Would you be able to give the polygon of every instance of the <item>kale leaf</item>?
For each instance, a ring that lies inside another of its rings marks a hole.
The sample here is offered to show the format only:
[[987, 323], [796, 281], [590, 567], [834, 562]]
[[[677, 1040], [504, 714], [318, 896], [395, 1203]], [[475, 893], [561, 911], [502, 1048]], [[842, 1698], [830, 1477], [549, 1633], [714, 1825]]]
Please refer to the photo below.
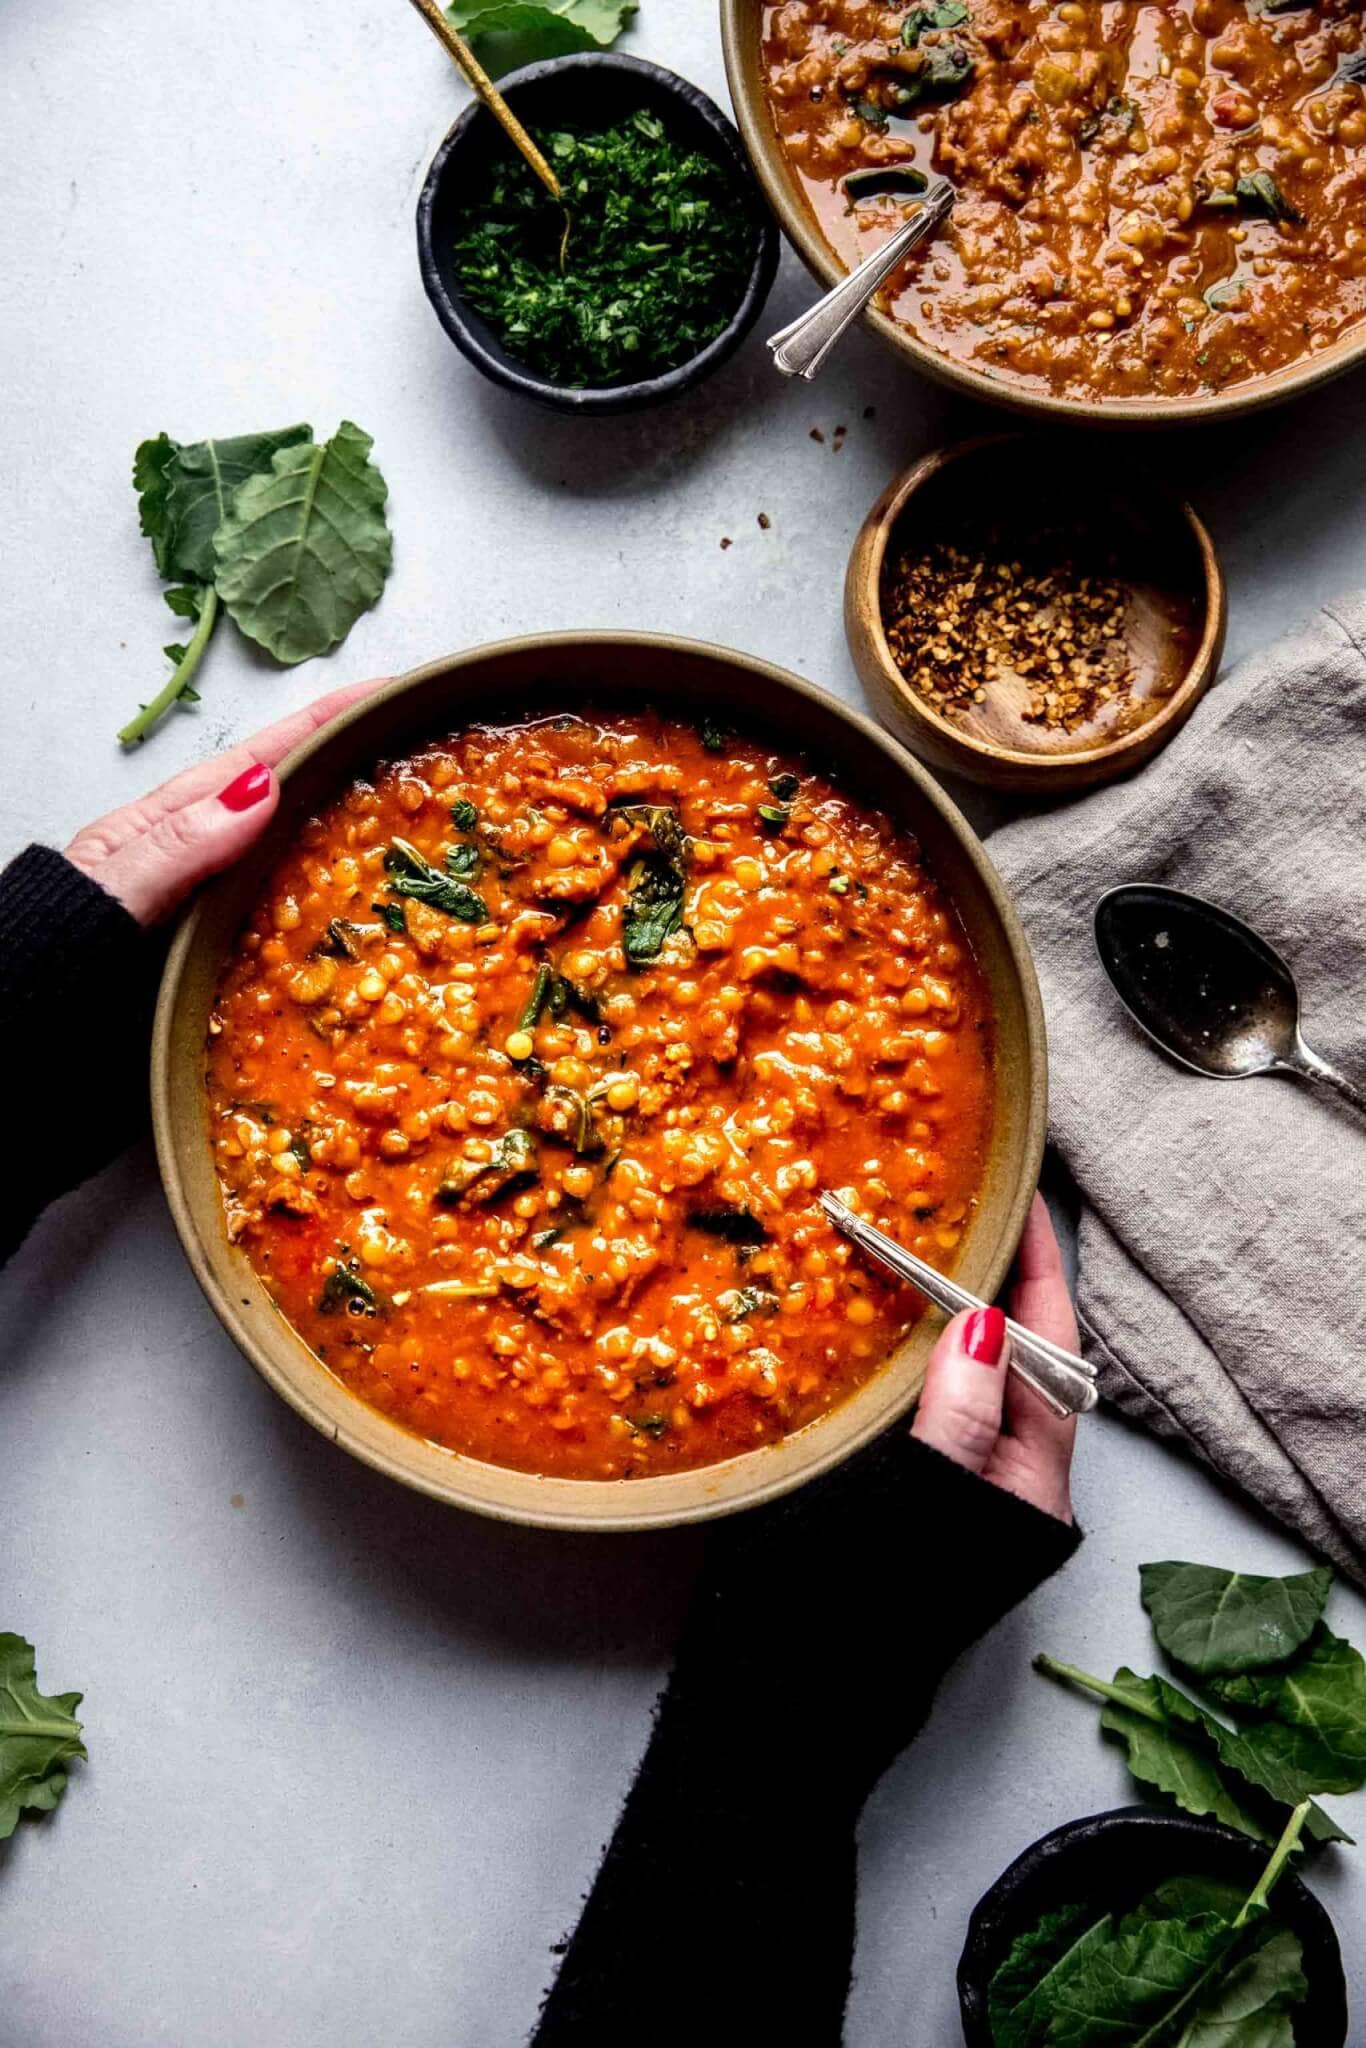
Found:
[[1294, 2011], [1308, 1993], [1298, 1938], [1272, 1918], [1267, 1901], [1297, 1843], [1306, 1818], [1303, 1806], [1292, 1814], [1251, 1896], [1195, 1875], [1169, 1879], [1120, 1920], [1090, 1904], [1061, 1907], [1016, 1938], [988, 1986], [988, 2013], [996, 2048], [1151, 2048], [1295, 2048]]
[[138, 745], [176, 702], [199, 702], [193, 680], [216, 626], [220, 602], [215, 587], [214, 538], [238, 486], [268, 466], [276, 450], [312, 439], [311, 427], [299, 425], [263, 433], [182, 445], [164, 433], [139, 445], [134, 457], [133, 482], [138, 495], [140, 528], [150, 542], [159, 574], [174, 585], [163, 594], [171, 612], [198, 623], [190, 642], [165, 648], [173, 673], [161, 689], [117, 735], [123, 746]]
[[253, 474], [239, 487], [214, 542], [217, 590], [239, 629], [287, 666], [326, 652], [343, 640], [359, 616], [377, 602], [392, 564], [392, 542], [384, 511], [388, 486], [369, 457], [373, 439], [345, 419], [327, 443], [294, 444], [275, 450], [269, 473]]
[[657, 958], [665, 943], [683, 924], [683, 911], [690, 846], [676, 810], [668, 805], [621, 804], [612, 807], [609, 817], [646, 830], [651, 849], [633, 864], [628, 875], [629, 891], [623, 918], [623, 944], [628, 967], [635, 969]]
[[386, 851], [384, 861], [388, 888], [393, 895], [418, 901], [465, 922], [485, 923], [490, 915], [485, 900], [458, 877], [442, 873], [405, 839], [395, 838]]
[[747, 1208], [723, 1205], [711, 1209], [691, 1211], [686, 1218], [688, 1226], [738, 1245], [754, 1246], [764, 1242], [768, 1234], [762, 1223]]
[[[1212, 1817], [1258, 1840], [1270, 1840], [1283, 1815], [1275, 1809], [1305, 1799], [1310, 1791], [1338, 1789], [1332, 1784], [1314, 1784], [1275, 1740], [1268, 1741], [1260, 1729], [1232, 1730], [1160, 1675], [1142, 1678], [1123, 1665], [1108, 1682], [1046, 1656], [1038, 1657], [1036, 1669], [1100, 1695], [1105, 1702], [1100, 1726], [1124, 1742], [1131, 1775], [1167, 1795], [1191, 1814]], [[1316, 1841], [1351, 1840], [1323, 1810], [1309, 1801], [1305, 1830]]]
[[914, 5], [903, 19], [901, 26], [901, 40], [908, 47], [917, 47], [923, 34], [930, 30], [958, 28], [969, 20], [969, 10], [962, 0], [935, 0], [935, 4]]
[[446, 10], [452, 22], [474, 46], [484, 66], [494, 78], [526, 64], [579, 51], [607, 49], [639, 10], [635, 0], [457, 0]]
[[376, 1314], [378, 1307], [378, 1299], [375, 1292], [353, 1263], [340, 1259], [325, 1280], [316, 1305], [319, 1314], [332, 1315], [344, 1310], [354, 1316]]
[[67, 1786], [67, 1762], [87, 1756], [75, 1710], [83, 1698], [79, 1692], [45, 1697], [37, 1690], [34, 1646], [16, 1633], [4, 1632], [0, 1634], [0, 1841], [12, 1835], [23, 1810], [50, 1811], [59, 1803]]
[[187, 444], [177, 443], [164, 433], [140, 446], [135, 456], [134, 483], [139, 493], [141, 529], [149, 537], [161, 576], [203, 585], [215, 578], [215, 536], [227, 516], [237, 489], [250, 477], [268, 471], [275, 454], [283, 448], [312, 443], [312, 427], [301, 423], [279, 430]]
[[1235, 195], [1244, 211], [1262, 215], [1273, 221], [1302, 225], [1305, 217], [1285, 198], [1275, 178], [1268, 171], [1258, 170], [1237, 179], [1234, 189]]
[[1353, 1646], [1319, 1624], [1305, 1650], [1288, 1669], [1262, 1673], [1247, 1672], [1207, 1681], [1210, 1692], [1226, 1704], [1257, 1717], [1257, 1726], [1243, 1729], [1242, 1740], [1251, 1747], [1265, 1776], [1274, 1770], [1279, 1782], [1300, 1783], [1313, 1792], [1351, 1792], [1366, 1784], [1366, 1662]]
[[1196, 1675], [1227, 1675], [1285, 1663], [1304, 1646], [1323, 1613], [1332, 1584], [1332, 1573], [1327, 1567], [1288, 1577], [1259, 1577], [1192, 1563], [1165, 1561], [1140, 1566], [1141, 1597], [1160, 1647], [1175, 1661]]
[[488, 1202], [536, 1174], [539, 1151], [534, 1137], [521, 1127], [507, 1131], [495, 1143], [490, 1159], [484, 1162], [462, 1160], [451, 1166], [437, 1191], [436, 1200], [449, 1204], [465, 1197], [480, 1203]]
[[174, 668], [163, 688], [118, 733], [123, 746], [139, 744], [175, 704], [199, 702], [194, 679], [224, 604], [243, 631], [289, 663], [326, 651], [346, 634], [361, 610], [376, 600], [389, 566], [390, 540], [382, 512], [386, 491], [378, 470], [364, 459], [372, 443], [346, 421], [332, 441], [318, 448], [306, 423], [256, 434], [181, 444], [164, 433], [139, 445], [132, 470], [141, 524], [162, 577], [174, 580], [164, 597], [174, 614], [196, 622], [191, 640], [164, 649]]

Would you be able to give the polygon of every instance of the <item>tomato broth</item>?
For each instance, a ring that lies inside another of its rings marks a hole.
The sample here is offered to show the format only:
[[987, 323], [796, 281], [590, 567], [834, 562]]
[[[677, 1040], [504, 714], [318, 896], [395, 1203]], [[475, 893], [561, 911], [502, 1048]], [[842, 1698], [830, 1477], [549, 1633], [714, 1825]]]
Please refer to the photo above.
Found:
[[694, 1468], [781, 1439], [866, 1382], [922, 1310], [919, 1296], [864, 1264], [829, 1226], [816, 1197], [828, 1186], [925, 1258], [951, 1265], [977, 1199], [991, 1123], [992, 1031], [986, 987], [960, 925], [910, 839], [806, 766], [711, 725], [611, 714], [473, 728], [378, 769], [305, 824], [241, 935], [216, 997], [207, 1044], [208, 1111], [229, 1230], [288, 1319], [339, 1381], [402, 1425], [454, 1450], [524, 1470], [592, 1479]]

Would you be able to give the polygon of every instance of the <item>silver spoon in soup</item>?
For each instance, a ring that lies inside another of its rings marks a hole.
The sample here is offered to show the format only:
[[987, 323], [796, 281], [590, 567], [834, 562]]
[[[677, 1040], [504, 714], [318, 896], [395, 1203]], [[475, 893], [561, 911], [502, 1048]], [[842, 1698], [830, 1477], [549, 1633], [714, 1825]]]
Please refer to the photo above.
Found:
[[844, 185], [852, 206], [893, 193], [918, 200], [916, 210], [882, 247], [876, 250], [803, 314], [767, 339], [776, 367], [783, 375], [812, 381], [846, 331], [865, 309], [881, 286], [919, 242], [937, 229], [948, 217], [956, 198], [953, 186], [940, 177], [931, 184], [923, 173], [905, 166], [851, 173]]

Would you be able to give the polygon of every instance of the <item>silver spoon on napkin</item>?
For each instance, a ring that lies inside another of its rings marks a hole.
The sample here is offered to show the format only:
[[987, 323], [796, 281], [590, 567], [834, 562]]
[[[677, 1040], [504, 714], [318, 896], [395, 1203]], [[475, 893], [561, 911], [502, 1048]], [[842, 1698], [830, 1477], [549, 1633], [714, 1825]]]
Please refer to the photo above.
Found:
[[[1008, 1366], [1060, 1417], [1090, 1411], [1099, 1399], [1093, 1369], [1081, 1358], [1007, 1318]], [[982, 1300], [901, 1246], [884, 1232], [864, 1220], [828, 1190], [820, 1195], [821, 1208], [839, 1231], [862, 1250], [950, 1314], [988, 1306]]]
[[879, 288], [921, 239], [938, 228], [948, 215], [956, 198], [953, 186], [939, 178], [925, 192], [915, 213], [879, 248], [794, 321], [767, 339], [776, 366], [783, 375], [812, 381], [844, 333], [862, 313]]
[[1366, 1113], [1366, 1092], [1311, 1049], [1300, 1034], [1300, 993], [1289, 965], [1261, 936], [1234, 915], [1199, 897], [1159, 884], [1125, 884], [1106, 892], [1095, 906], [1095, 940], [1102, 963], [1127, 1010], [1149, 1037], [1178, 1062], [1205, 1077], [1221, 1079], [1287, 1071], [1334, 1091], [1357, 1110]]

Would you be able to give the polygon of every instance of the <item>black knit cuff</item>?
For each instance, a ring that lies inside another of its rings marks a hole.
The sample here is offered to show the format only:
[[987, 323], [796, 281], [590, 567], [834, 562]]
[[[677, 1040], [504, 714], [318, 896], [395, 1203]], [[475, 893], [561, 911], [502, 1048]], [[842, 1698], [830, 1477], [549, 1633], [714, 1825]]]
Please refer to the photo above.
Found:
[[151, 1019], [166, 942], [165, 932], [148, 932], [103, 888], [51, 848], [32, 844], [0, 872], [0, 922], [6, 937], [0, 952], [0, 1051], [8, 1071], [23, 1078], [13, 1112], [15, 1154], [30, 1163], [29, 1170], [0, 1189], [0, 1263], [15, 1249], [43, 1206], [96, 1171], [137, 1134], [147, 1121], [147, 1072]]

